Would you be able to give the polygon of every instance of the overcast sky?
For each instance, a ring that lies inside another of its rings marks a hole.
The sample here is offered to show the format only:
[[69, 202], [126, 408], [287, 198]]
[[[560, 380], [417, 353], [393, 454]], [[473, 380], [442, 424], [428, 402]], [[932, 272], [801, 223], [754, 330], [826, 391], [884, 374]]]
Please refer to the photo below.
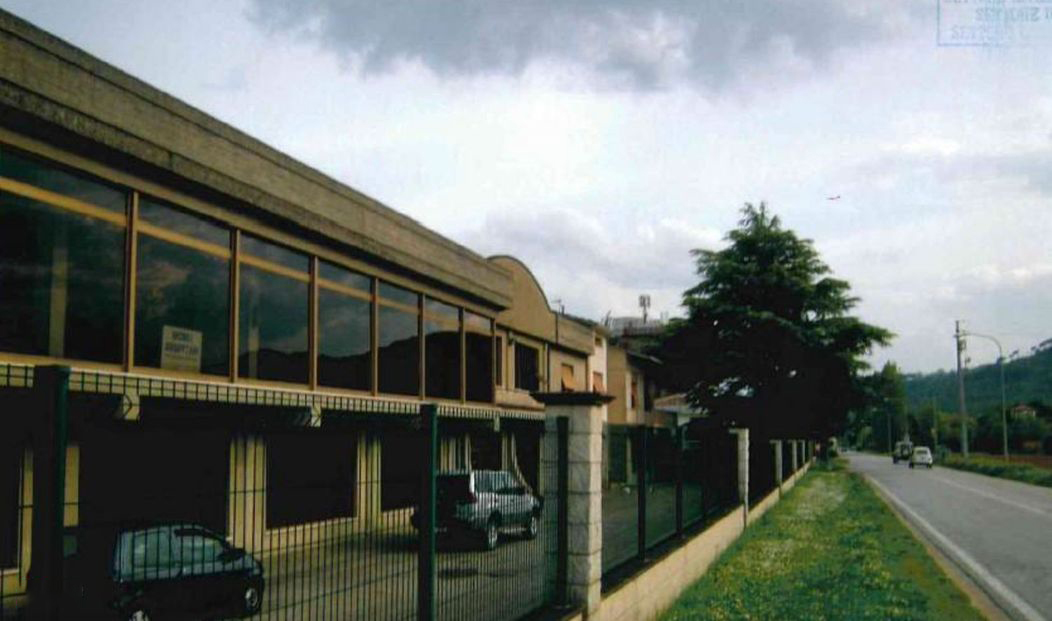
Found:
[[[690, 248], [717, 248], [743, 203], [765, 200], [787, 225], [814, 242], [828, 264], [860, 296], [859, 315], [898, 334], [892, 346], [874, 353], [874, 365], [891, 359], [910, 372], [953, 367], [953, 319], [1002, 339], [1007, 353], [1052, 337], [1052, 47], [1040, 44], [978, 47], [938, 47], [936, 1], [782, 0], [768, 3], [688, 0], [346, 1], [0, 0], [0, 6], [389, 205], [482, 254], [513, 254], [529, 264], [549, 296], [569, 312], [594, 318], [635, 313], [638, 294], [651, 294], [654, 313], [679, 313], [680, 293], [694, 282]], [[974, 365], [996, 359], [995, 347], [977, 340], [969, 349]], [[1038, 34], [1052, 34], [1052, 19], [1033, 26]]]

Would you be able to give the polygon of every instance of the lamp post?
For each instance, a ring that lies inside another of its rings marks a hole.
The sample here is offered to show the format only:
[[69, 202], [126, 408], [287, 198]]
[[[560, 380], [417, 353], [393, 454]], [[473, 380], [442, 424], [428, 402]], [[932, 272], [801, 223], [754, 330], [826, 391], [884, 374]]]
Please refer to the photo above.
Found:
[[1009, 459], [1007, 426], [1005, 385], [1004, 366], [1005, 360], [1002, 347], [998, 339], [992, 336], [968, 331], [964, 331], [961, 336], [973, 336], [986, 339], [991, 341], [997, 346], [999, 354], [998, 361], [1000, 369], [1001, 404], [1002, 420], [1003, 442], [1003, 453], [1006, 463]]

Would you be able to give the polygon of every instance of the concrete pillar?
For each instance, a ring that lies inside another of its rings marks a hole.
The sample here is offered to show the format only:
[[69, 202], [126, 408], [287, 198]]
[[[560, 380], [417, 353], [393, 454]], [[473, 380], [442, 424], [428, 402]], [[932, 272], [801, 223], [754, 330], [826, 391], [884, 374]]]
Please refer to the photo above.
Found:
[[772, 443], [774, 447], [775, 477], [779, 492], [779, 497], [781, 496], [783, 480], [783, 441], [779, 440], [773, 440]]
[[790, 441], [791, 449], [791, 460], [792, 466], [794, 473], [798, 470], [799, 466], [798, 455], [798, 446], [799, 442], [794, 440], [795, 441]]
[[556, 420], [560, 417], [568, 417], [568, 485], [567, 502], [568, 548], [567, 575], [569, 604], [581, 608], [586, 618], [595, 613], [601, 601], [602, 533], [602, 436], [606, 405], [613, 397], [596, 393], [535, 393], [533, 397], [546, 406], [548, 437], [555, 439]]
[[737, 442], [739, 498], [743, 505], [744, 509], [743, 514], [747, 524], [749, 508], [749, 430], [746, 428], [731, 428], [730, 433], [737, 435]]

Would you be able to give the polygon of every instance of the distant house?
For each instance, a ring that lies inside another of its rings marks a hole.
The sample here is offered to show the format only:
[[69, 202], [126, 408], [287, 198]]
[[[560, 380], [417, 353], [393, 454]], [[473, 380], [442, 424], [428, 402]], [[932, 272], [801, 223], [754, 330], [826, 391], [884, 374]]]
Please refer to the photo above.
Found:
[[1037, 413], [1034, 407], [1024, 404], [1019, 404], [1011, 407], [1011, 416], [1013, 420], [1019, 420], [1032, 419], [1036, 418]]

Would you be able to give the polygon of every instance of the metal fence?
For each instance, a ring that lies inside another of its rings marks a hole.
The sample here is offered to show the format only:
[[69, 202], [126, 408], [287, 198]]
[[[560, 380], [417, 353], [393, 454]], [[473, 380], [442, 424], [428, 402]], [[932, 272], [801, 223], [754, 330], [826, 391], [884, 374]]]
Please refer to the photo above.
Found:
[[648, 561], [648, 557], [665, 546], [672, 545], [686, 533], [693, 532], [738, 505], [737, 490], [737, 456], [736, 441], [726, 430], [693, 425], [675, 428], [657, 428], [641, 426], [608, 424], [604, 427], [603, 446], [603, 484], [602, 491], [603, 553], [602, 558], [603, 588], [611, 588]]
[[[552, 606], [558, 593], [559, 526], [565, 523], [558, 485], [565, 482], [565, 426], [546, 428], [543, 419], [466, 416], [455, 407], [394, 403], [388, 409], [371, 402], [368, 410], [183, 399], [67, 391], [93, 384], [80, 375], [71, 385], [57, 369], [37, 370], [36, 381], [0, 392], [0, 411], [30, 413], [4, 420], [2, 456], [22, 461], [13, 499], [19, 513], [10, 533], [19, 543], [0, 581], [0, 618], [118, 618], [391, 619], [454, 619], [461, 621], [522, 618]], [[32, 549], [32, 565], [21, 562]]]

